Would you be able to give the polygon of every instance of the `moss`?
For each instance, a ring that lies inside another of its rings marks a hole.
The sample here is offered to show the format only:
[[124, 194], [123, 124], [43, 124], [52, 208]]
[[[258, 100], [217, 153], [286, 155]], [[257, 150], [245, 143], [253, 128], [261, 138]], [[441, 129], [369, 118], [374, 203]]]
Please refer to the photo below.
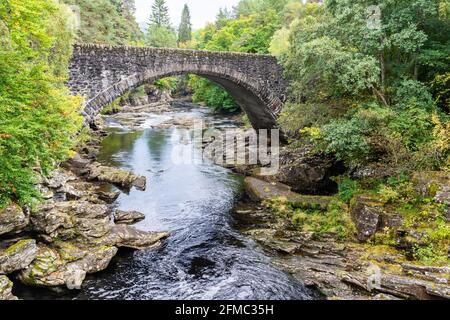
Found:
[[32, 240], [21, 240], [19, 241], [13, 245], [7, 248], [4, 252], [4, 254], [10, 255], [15, 253], [25, 246], [34, 241]]
[[438, 183], [434, 182], [433, 182], [428, 185], [428, 193], [430, 196], [431, 197], [435, 197], [440, 187]]
[[342, 240], [351, 238], [355, 232], [355, 228], [352, 222], [346, 205], [335, 199], [330, 201], [330, 197], [323, 197], [327, 199], [328, 206], [322, 209], [324, 204], [322, 204], [315, 206], [307, 202], [299, 202], [293, 203], [285, 199], [280, 198], [275, 200], [264, 203], [275, 213], [289, 219], [296, 228], [303, 231], [313, 232], [319, 235], [332, 233]]

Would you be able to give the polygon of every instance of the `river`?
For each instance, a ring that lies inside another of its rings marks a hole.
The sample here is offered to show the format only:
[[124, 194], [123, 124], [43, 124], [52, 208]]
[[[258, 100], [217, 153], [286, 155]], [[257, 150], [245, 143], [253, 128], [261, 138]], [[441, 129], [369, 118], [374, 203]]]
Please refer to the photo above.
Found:
[[190, 144], [181, 138], [189, 134], [188, 129], [154, 129], [151, 125], [179, 115], [205, 117], [216, 126], [231, 126], [230, 120], [211, 116], [206, 110], [198, 108], [150, 116], [140, 130], [129, 130], [110, 120], [112, 134], [104, 140], [98, 160], [104, 164], [124, 168], [147, 177], [147, 188], [145, 192], [133, 190], [128, 194], [123, 193], [116, 202], [117, 208], [124, 210], [136, 210], [144, 213], [147, 218], [136, 227], [148, 231], [168, 231], [172, 234], [165, 242], [163, 247], [155, 251], [122, 251], [113, 261], [106, 271], [88, 277], [81, 291], [65, 293], [56, 298], [69, 299], [244, 299], [313, 299], [312, 293], [291, 276], [271, 265], [271, 257], [256, 243], [239, 232], [232, 214], [234, 204], [242, 195], [242, 177], [212, 163], [196, 164], [175, 164], [172, 160], [172, 150], [177, 147], [190, 148]]

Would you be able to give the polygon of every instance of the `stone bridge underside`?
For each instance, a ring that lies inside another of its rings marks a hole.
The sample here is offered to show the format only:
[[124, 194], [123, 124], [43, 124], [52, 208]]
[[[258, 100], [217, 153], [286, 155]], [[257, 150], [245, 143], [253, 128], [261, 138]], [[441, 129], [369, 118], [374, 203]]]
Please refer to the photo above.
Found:
[[70, 77], [68, 84], [72, 92], [86, 97], [86, 103], [83, 114], [90, 123], [100, 110], [127, 92], [143, 85], [165, 77], [186, 74], [195, 74], [213, 81], [228, 91], [247, 114], [254, 128], [259, 129], [270, 128], [274, 126], [277, 114], [281, 111], [283, 105], [286, 86], [283, 76], [283, 70], [274, 57], [266, 55], [186, 50], [96, 45], [88, 44], [78, 44], [74, 46], [74, 51], [70, 66]]

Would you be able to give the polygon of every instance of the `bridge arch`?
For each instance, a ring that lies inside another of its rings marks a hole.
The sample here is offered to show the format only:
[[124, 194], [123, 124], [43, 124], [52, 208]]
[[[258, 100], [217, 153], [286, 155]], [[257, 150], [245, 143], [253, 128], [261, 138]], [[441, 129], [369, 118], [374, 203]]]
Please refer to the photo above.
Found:
[[285, 86], [282, 76], [282, 70], [274, 58], [266, 55], [256, 55], [236, 53], [226, 53], [186, 50], [127, 47], [117, 47], [97, 45], [77, 45], [74, 49], [74, 55], [71, 62], [71, 75], [68, 83], [73, 92], [86, 96], [87, 100], [83, 114], [88, 121], [92, 121], [102, 108], [127, 92], [147, 83], [151, 83], [164, 77], [187, 74], [194, 74], [208, 79], [221, 86], [232, 95], [235, 100], [247, 114], [252, 124], [255, 129], [272, 128], [275, 124], [277, 115], [282, 109]]

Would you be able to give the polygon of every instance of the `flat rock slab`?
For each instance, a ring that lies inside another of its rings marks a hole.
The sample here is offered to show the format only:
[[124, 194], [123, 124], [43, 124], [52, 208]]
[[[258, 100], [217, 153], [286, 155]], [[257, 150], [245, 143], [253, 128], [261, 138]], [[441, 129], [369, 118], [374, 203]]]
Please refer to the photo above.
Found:
[[290, 187], [281, 183], [269, 182], [252, 177], [247, 177], [244, 181], [245, 189], [250, 198], [255, 201], [268, 201], [278, 199], [283, 199], [295, 207], [309, 209], [326, 210], [328, 206], [333, 199], [332, 197], [322, 196], [316, 196], [302, 195], [291, 191]]
[[166, 232], [150, 232], [142, 231], [130, 226], [124, 225], [117, 225], [112, 228], [111, 235], [114, 239], [116, 246], [139, 250], [152, 249], [162, 246], [162, 240], [166, 239], [170, 234]]
[[115, 214], [114, 215], [114, 219], [115, 223], [120, 224], [133, 224], [141, 221], [145, 219], [145, 214], [135, 211], [128, 211], [116, 210]]
[[140, 190], [146, 190], [146, 178], [143, 176], [138, 176], [131, 172], [126, 170], [103, 166], [97, 163], [93, 163], [89, 168], [89, 174], [88, 178], [91, 180], [98, 180], [96, 181], [111, 183], [120, 187], [127, 189], [131, 189], [131, 187], [135, 187]]

